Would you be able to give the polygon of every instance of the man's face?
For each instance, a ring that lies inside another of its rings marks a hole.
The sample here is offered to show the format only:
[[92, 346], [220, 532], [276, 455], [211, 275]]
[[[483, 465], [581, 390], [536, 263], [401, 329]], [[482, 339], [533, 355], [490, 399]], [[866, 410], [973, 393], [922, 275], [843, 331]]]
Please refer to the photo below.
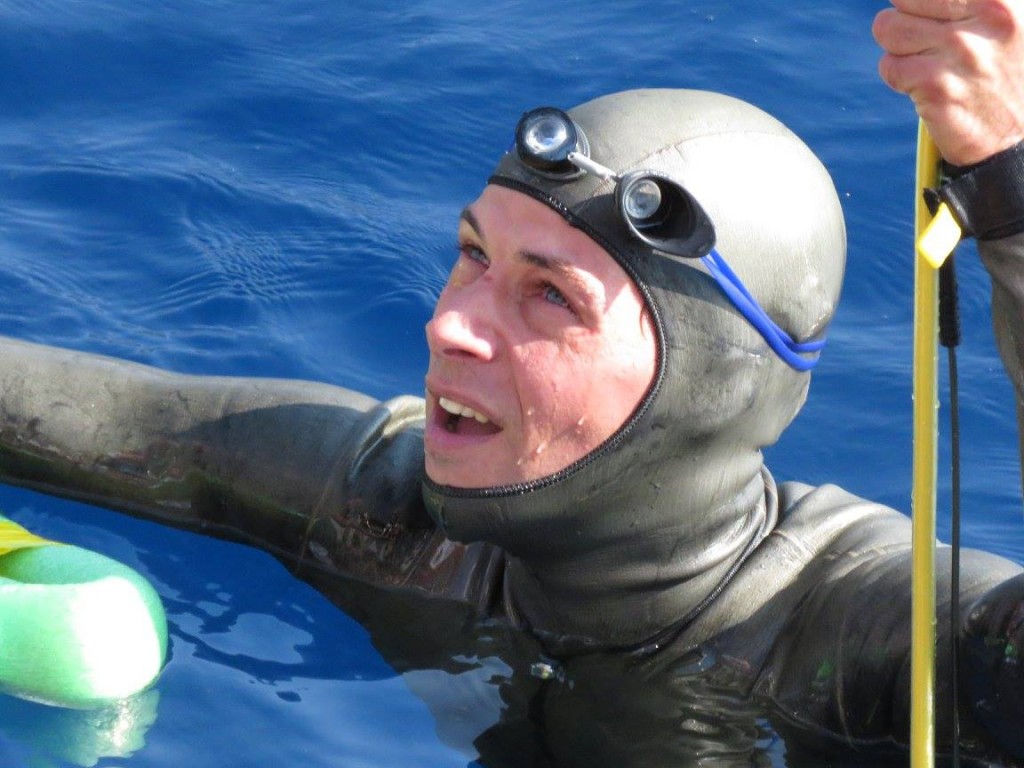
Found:
[[427, 419], [425, 433], [426, 472], [436, 484], [482, 489], [539, 479], [563, 469], [592, 451], [622, 426], [647, 391], [656, 369], [656, 346], [653, 329], [635, 285], [609, 254], [550, 208], [522, 194], [492, 184], [464, 211], [459, 228], [459, 256], [426, 330], [431, 359], [426, 380]]

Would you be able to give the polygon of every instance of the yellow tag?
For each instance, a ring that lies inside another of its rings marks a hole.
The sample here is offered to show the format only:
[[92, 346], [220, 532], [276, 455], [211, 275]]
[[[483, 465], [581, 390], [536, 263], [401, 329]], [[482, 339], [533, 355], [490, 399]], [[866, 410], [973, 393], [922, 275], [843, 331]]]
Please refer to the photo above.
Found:
[[921, 235], [917, 243], [917, 250], [934, 269], [940, 268], [946, 259], [960, 241], [962, 232], [947, 205], [942, 203], [936, 214]]
[[56, 544], [54, 542], [38, 536], [30, 532], [21, 526], [5, 518], [0, 517], [0, 557], [13, 551], [21, 549]]

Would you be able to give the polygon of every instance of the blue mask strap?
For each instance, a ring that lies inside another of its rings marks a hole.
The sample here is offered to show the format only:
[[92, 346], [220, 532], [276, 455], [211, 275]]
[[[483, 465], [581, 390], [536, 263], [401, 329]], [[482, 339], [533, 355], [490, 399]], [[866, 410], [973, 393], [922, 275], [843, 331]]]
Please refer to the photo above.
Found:
[[[807, 342], [796, 342], [770, 318], [717, 251], [713, 249], [706, 255], [701, 257], [701, 261], [726, 295], [743, 316], [747, 319], [782, 360], [797, 371], [809, 371], [817, 364], [820, 352], [826, 343], [824, 339]], [[800, 355], [814, 355], [808, 358]]]

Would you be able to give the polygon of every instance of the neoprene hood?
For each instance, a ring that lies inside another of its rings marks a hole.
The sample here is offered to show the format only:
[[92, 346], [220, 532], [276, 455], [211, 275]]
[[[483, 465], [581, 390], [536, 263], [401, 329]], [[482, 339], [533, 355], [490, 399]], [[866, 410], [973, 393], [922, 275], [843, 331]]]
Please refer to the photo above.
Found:
[[[775, 485], [762, 465], [761, 448], [776, 441], [804, 403], [810, 376], [783, 363], [696, 258], [664, 255], [636, 237], [616, 208], [615, 179], [588, 172], [557, 177], [526, 166], [514, 149], [502, 158], [490, 181], [540, 200], [593, 238], [627, 271], [641, 292], [656, 330], [658, 365], [652, 385], [631, 417], [608, 441], [563, 471], [524, 485], [474, 490], [424, 484], [424, 497], [435, 520], [454, 541], [490, 541], [506, 551], [505, 610], [559, 650], [644, 646], [686, 625], [713, 597], [775, 524]], [[567, 112], [587, 137], [590, 158], [620, 176], [642, 169], [663, 175], [683, 187], [711, 219], [718, 251], [777, 325], [799, 341], [821, 338], [838, 302], [845, 261], [845, 232], [840, 204], [828, 173], [807, 146], [776, 119], [745, 102], [719, 94], [681, 90], [637, 90], [604, 96]]]

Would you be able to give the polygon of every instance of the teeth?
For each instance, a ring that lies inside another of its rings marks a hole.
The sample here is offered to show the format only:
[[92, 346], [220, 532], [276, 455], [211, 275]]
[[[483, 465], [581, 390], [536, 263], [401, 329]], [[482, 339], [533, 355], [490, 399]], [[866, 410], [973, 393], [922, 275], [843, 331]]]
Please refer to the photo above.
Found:
[[454, 415], [472, 418], [481, 423], [488, 423], [489, 420], [483, 415], [468, 407], [444, 397], [439, 397], [439, 405], [447, 412]]

